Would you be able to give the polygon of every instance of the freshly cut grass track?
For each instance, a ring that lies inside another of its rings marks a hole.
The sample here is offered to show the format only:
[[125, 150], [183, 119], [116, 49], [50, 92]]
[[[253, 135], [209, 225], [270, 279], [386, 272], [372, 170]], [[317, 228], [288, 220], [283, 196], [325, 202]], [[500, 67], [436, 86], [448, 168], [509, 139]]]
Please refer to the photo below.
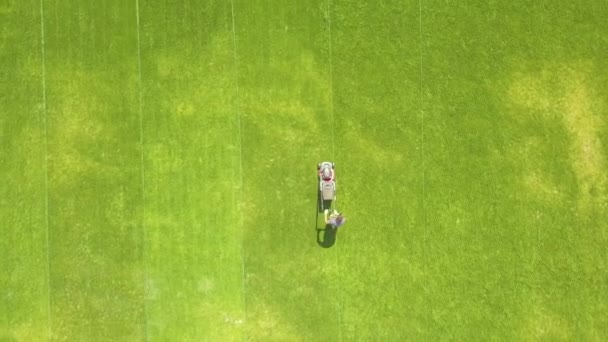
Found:
[[[608, 336], [608, 234], [608, 114], [607, 3], [599, 1], [575, 1], [567, 4], [516, 2], [381, 1], [371, 4], [334, 0], [309, 2], [257, 0], [211, 1], [31, 1], [0, 2], [0, 341], [112, 341], [321, 340], [605, 340]], [[315, 164], [323, 160], [335, 160], [338, 174], [338, 207], [349, 221], [337, 234], [324, 228], [317, 210]]]
[[43, 340], [48, 331], [48, 291], [46, 238], [44, 120], [42, 89], [42, 72], [39, 7], [37, 0], [0, 4], [0, 82], [0, 183], [0, 292], [0, 340], [12, 335], [19, 340]]
[[218, 340], [241, 340], [243, 323], [242, 234], [240, 148], [231, 5], [224, 1], [188, 1], [168, 7], [160, 3], [144, 2], [140, 4], [141, 39], [145, 169], [146, 291], [148, 338], [152, 340], [173, 340], [177, 337], [183, 341]]
[[140, 134], [140, 120], [138, 112], [138, 81], [135, 3], [115, 0], [96, 5], [77, 1], [45, 2], [44, 11], [46, 74], [46, 94], [48, 119], [49, 237], [51, 328], [53, 340], [92, 340], [132, 341], [145, 339], [143, 244]]
[[341, 190], [339, 197], [340, 206], [351, 220], [340, 234], [340, 238], [346, 241], [338, 246], [344, 339], [381, 339], [385, 340], [420, 339], [425, 338], [427, 306], [425, 288], [429, 280], [426, 270], [426, 253], [423, 247], [426, 229], [422, 214], [423, 166], [422, 116], [420, 98], [420, 46], [419, 5], [417, 1], [388, 1], [381, 5], [363, 4], [354, 5], [346, 1], [332, 1], [332, 44], [336, 154]]
[[[289, 340], [300, 339], [319, 340], [339, 336], [340, 318], [337, 249], [320, 249], [316, 242], [316, 229], [317, 225], [315, 181], [316, 163], [332, 158], [330, 117], [329, 60], [327, 21], [327, 5], [325, 1], [278, 3], [266, 1], [235, 1], [235, 12], [239, 91], [239, 107], [242, 125], [243, 158], [244, 242], [247, 332], [246, 337], [255, 340]], [[262, 13], [274, 20], [259, 20]]]

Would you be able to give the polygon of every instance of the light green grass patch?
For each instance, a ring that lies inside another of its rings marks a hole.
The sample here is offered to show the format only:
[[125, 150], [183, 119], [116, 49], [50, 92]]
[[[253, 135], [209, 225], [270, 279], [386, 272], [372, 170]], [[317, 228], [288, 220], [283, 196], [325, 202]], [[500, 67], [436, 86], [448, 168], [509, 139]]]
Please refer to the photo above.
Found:
[[[590, 61], [569, 64], [557, 63], [547, 64], [541, 71], [515, 72], [509, 91], [509, 99], [517, 106], [514, 115], [525, 121], [534, 116], [548, 125], [561, 124], [568, 135], [563, 137], [568, 143], [570, 169], [576, 177], [578, 188], [578, 207], [584, 212], [591, 206], [601, 208], [607, 199], [607, 183], [605, 153], [600, 139], [605, 124], [601, 117], [605, 105], [601, 97], [597, 92], [598, 86], [593, 75], [597, 70]], [[549, 197], [550, 201], [556, 199], [551, 197], [559, 196], [558, 186], [552, 183], [551, 176], [538, 169], [529, 170], [522, 180], [531, 190]], [[540, 151], [542, 142], [537, 138], [529, 138], [526, 149], [531, 153]]]

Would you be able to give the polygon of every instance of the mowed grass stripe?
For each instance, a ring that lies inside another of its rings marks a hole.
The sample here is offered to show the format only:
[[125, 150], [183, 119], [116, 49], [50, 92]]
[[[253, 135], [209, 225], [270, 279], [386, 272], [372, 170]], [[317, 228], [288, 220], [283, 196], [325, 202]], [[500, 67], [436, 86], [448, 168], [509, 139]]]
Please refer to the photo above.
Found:
[[0, 175], [2, 182], [0, 188], [0, 293], [0, 340], [17, 341], [45, 340], [48, 336], [48, 302], [47, 251], [45, 221], [45, 166], [44, 143], [44, 114], [43, 110], [40, 27], [40, 14], [38, 1], [4, 2], [0, 6]]
[[146, 193], [146, 241], [148, 333], [149, 340], [212, 341], [242, 340], [244, 317], [242, 305], [242, 280], [240, 198], [239, 138], [236, 98], [234, 47], [230, 1], [187, 1], [174, 4], [140, 2], [140, 27], [145, 147]]
[[[606, 315], [606, 284], [596, 271], [606, 267], [605, 248], [600, 246], [605, 228], [605, 208], [599, 204], [606, 195], [605, 180], [597, 173], [582, 173], [589, 177], [580, 177], [580, 160], [589, 160], [589, 170], [596, 170], [605, 158], [605, 150], [596, 143], [605, 132], [598, 127], [605, 116], [597, 94], [606, 92], [599, 66], [606, 64], [595, 52], [595, 42], [604, 35], [606, 26], [601, 19], [602, 5], [585, 6], [579, 3], [549, 8], [540, 3], [532, 6], [518, 2], [506, 4], [449, 4], [431, 2], [424, 9], [424, 85], [426, 121], [426, 205], [430, 238], [426, 248], [434, 257], [429, 264], [432, 315], [429, 330], [431, 339], [450, 337], [456, 339], [605, 339], [606, 329], [601, 327]], [[581, 138], [588, 143], [587, 157], [580, 147]], [[594, 192], [586, 193], [579, 190], [594, 188]], [[584, 17], [586, 25], [577, 24]]]
[[235, 105], [236, 123], [238, 132], [239, 170], [240, 177], [239, 182], [240, 191], [239, 194], [239, 223], [241, 227], [240, 232], [240, 247], [241, 269], [241, 306], [243, 309], [243, 318], [246, 323], [247, 319], [246, 302], [246, 268], [244, 250], [244, 231], [243, 226], [244, 218], [243, 211], [244, 207], [243, 174], [243, 159], [242, 136], [241, 110], [240, 108], [239, 87], [238, 80], [239, 76], [238, 69], [238, 47], [236, 37], [236, 25], [234, 11], [234, 0], [231, 0], [231, 11], [232, 27], [233, 41], [235, 88]]
[[[333, 75], [332, 46], [333, 42], [331, 28], [332, 12], [331, 0], [327, 0], [324, 16], [327, 26], [328, 62], [329, 99], [330, 108], [329, 109], [329, 116], [331, 128], [331, 162], [336, 163], [335, 146], [335, 131], [333, 89]], [[342, 332], [343, 324], [343, 311], [342, 306], [343, 300], [341, 286], [341, 282], [339, 250], [334, 254], [338, 272], [336, 275], [335, 282], [337, 285], [337, 291], [336, 295], [337, 301], [338, 327], [338, 339], [342, 342], [343, 336]], [[331, 246], [331, 240], [335, 241], [337, 231], [330, 229], [325, 222], [325, 215], [324, 208], [320, 208], [323, 209], [321, 224], [317, 218], [317, 225], [321, 226], [317, 230], [317, 237], [320, 237], [320, 228], [324, 228], [323, 233], [323, 242], [322, 246]], [[336, 198], [328, 209], [332, 211], [339, 211], [338, 201], [336, 194]]]
[[49, 234], [49, 211], [48, 166], [48, 119], [46, 101], [46, 71], [45, 48], [44, 6], [43, 0], [40, 0], [40, 29], [41, 47], [40, 51], [41, 55], [42, 91], [42, 108], [44, 120], [44, 150], [45, 164], [44, 168], [45, 178], [44, 182], [45, 192], [45, 231], [46, 247], [47, 263], [46, 267], [47, 287], [47, 338], [51, 338], [52, 334], [51, 330], [52, 324], [50, 286], [50, 267]]
[[325, 340], [339, 338], [337, 267], [335, 261], [336, 248], [323, 249], [317, 243], [316, 228], [318, 228], [316, 163], [332, 158], [331, 143], [329, 80], [329, 55], [327, 37], [327, 1], [317, 1], [310, 3], [259, 1], [235, 1], [234, 6], [238, 51], [239, 91], [243, 139], [244, 225], [244, 249], [246, 266], [247, 311], [246, 338], [253, 340]]
[[422, 160], [420, 122], [420, 86], [419, 5], [417, 1], [385, 1], [381, 4], [353, 4], [346, 1], [332, 0], [332, 42], [336, 154], [338, 178], [338, 196], [340, 208], [349, 220], [338, 234], [340, 260], [344, 339], [379, 339], [388, 340], [423, 339], [425, 335], [425, 315], [428, 311], [424, 298], [427, 279], [422, 241], [425, 236], [422, 211]]
[[49, 220], [51, 260], [50, 279], [53, 323], [52, 330], [54, 340], [97, 340], [130, 341], [144, 339], [144, 300], [141, 213], [140, 144], [138, 104], [136, 20], [134, 2], [112, 1], [85, 4], [78, 1], [45, 2], [47, 103], [48, 115], [49, 193]]
[[[148, 272], [146, 260], [147, 251], [146, 246], [147, 239], [145, 221], [146, 214], [145, 181], [145, 141], [143, 123], [144, 120], [143, 105], [142, 65], [141, 54], [140, 20], [139, 1], [135, 0], [136, 32], [137, 30], [137, 55], [138, 77], [138, 112], [140, 120], [140, 156], [141, 165], [140, 169], [141, 175], [141, 184], [142, 190], [141, 194], [142, 208], [141, 216], [142, 236], [143, 240], [142, 247], [142, 253], [144, 261], [143, 270], [144, 293], [148, 282]], [[148, 334], [149, 330], [147, 324], [149, 320], [148, 313], [147, 302], [144, 297], [144, 318], [145, 340], [147, 341], [149, 338]]]
[[[421, 193], [420, 206], [423, 217], [420, 223], [425, 233], [423, 238], [422, 245], [424, 246], [428, 244], [429, 235], [427, 229], [427, 219], [424, 199], [425, 199], [426, 188], [425, 184], [426, 180], [425, 173], [426, 168], [425, 159], [425, 112], [423, 90], [424, 92], [424, 60], [423, 27], [423, 13], [422, 0], [418, 0], [419, 14], [419, 30], [420, 76], [420, 86], [419, 90], [420, 108], [420, 141], [421, 163]], [[427, 309], [424, 316], [424, 330], [426, 334], [428, 331], [430, 313], [429, 306], [429, 287], [424, 287], [424, 304]], [[424, 248], [423, 255], [424, 273], [427, 274], [427, 270], [430, 254]]]
[[[514, 339], [508, 318], [515, 312], [512, 308], [523, 289], [514, 279], [527, 274], [525, 267], [526, 248], [512, 239], [508, 228], [511, 224], [502, 206], [512, 206], [502, 178], [504, 169], [502, 155], [492, 150], [500, 143], [501, 133], [506, 129], [497, 118], [497, 111], [488, 100], [485, 80], [495, 74], [493, 60], [481, 51], [490, 52], [491, 48], [473, 42], [492, 33], [490, 27], [483, 26], [482, 34], [477, 31], [486, 16], [463, 23], [460, 19], [466, 12], [464, 5], [460, 10], [425, 4], [423, 11], [423, 72], [425, 76], [423, 86], [425, 118], [425, 203], [428, 237], [425, 249], [430, 256], [427, 267], [431, 276], [428, 283], [430, 313], [429, 318], [428, 335], [432, 340], [444, 336], [460, 339], [468, 339], [480, 336], [487, 340], [500, 331], [506, 339]], [[443, 22], [443, 16], [459, 23], [450, 25]]]

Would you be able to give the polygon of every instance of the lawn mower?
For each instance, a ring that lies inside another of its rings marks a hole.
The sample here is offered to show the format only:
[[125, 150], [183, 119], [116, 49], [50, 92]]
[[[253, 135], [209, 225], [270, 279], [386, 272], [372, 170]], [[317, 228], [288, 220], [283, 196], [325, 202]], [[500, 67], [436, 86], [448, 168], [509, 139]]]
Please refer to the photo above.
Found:
[[325, 161], [327, 162], [322, 162], [317, 165], [317, 170], [319, 181], [319, 189], [320, 209], [322, 213], [326, 209], [330, 209], [332, 203], [336, 198], [336, 188], [335, 165], [333, 162], [329, 162]]

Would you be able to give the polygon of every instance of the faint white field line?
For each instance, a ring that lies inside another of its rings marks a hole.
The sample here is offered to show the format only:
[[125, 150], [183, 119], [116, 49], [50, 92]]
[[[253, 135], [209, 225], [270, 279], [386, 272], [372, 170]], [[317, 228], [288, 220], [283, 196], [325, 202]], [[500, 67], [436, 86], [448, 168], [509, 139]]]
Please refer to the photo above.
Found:
[[[234, 61], [236, 97], [236, 111], [238, 131], [239, 159], [240, 189], [240, 204], [239, 204], [241, 240], [240, 252], [241, 258], [241, 297], [244, 320], [247, 324], [246, 295], [246, 272], [244, 250], [244, 217], [243, 212], [244, 206], [243, 185], [244, 187], [243, 178], [243, 168], [242, 159], [243, 161], [242, 146], [241, 117], [240, 112], [239, 83], [237, 46], [234, 9], [234, 1], [231, 0], [231, 7], [232, 27], [233, 41]], [[245, 340], [244, 334], [241, 339]]]
[[332, 56], [332, 45], [331, 22], [331, 17], [330, 8], [331, 0], [328, 0], [327, 5], [327, 12], [328, 32], [329, 40], [328, 38], [329, 54], [329, 84], [330, 106], [331, 135], [332, 155], [332, 161], [336, 160], [335, 159], [334, 130], [334, 115], [333, 92], [333, 79]]
[[[424, 110], [423, 103], [424, 105], [423, 92], [423, 45], [422, 10], [422, 0], [419, 0], [419, 30], [420, 52], [420, 102], [421, 124], [421, 136], [422, 170], [422, 200], [423, 222], [423, 229], [426, 233], [426, 228], [427, 222], [425, 206], [425, 157], [424, 134]], [[425, 316], [425, 342], [428, 337], [428, 312]], [[427, 304], [427, 308], [430, 307], [427, 289], [424, 289], [425, 297], [425, 301]], [[426, 254], [426, 248], [424, 248], [425, 252], [425, 275], [426, 271], [428, 258]], [[425, 245], [427, 240], [425, 234]]]
[[[334, 116], [333, 91], [333, 78], [332, 55], [332, 45], [331, 22], [331, 0], [327, 0], [327, 8], [326, 17], [328, 24], [328, 38], [329, 60], [329, 84], [330, 106], [331, 135], [332, 157], [332, 162], [335, 162]], [[339, 333], [339, 341], [342, 341], [342, 321], [343, 317], [342, 308], [342, 299], [340, 273], [340, 264], [339, 249], [336, 253], [336, 264], [338, 268], [337, 276], [338, 288], [338, 301], [337, 306], [339, 323], [338, 321]], [[334, 201], [336, 210], [337, 210], [337, 197]]]
[[148, 331], [148, 298], [147, 294], [148, 284], [148, 273], [146, 257], [147, 253], [146, 243], [147, 241], [147, 234], [145, 224], [146, 207], [145, 196], [145, 169], [144, 146], [143, 112], [143, 98], [142, 81], [140, 33], [139, 0], [135, 0], [136, 10], [137, 42], [138, 66], [138, 90], [139, 104], [140, 126], [140, 145], [141, 151], [140, 155], [141, 167], [142, 206], [142, 220], [141, 224], [143, 233], [142, 246], [144, 271], [143, 269], [144, 283], [144, 319], [145, 341], [149, 340]]
[[41, 39], [42, 76], [42, 91], [44, 122], [44, 144], [45, 166], [45, 213], [47, 265], [46, 273], [47, 279], [47, 321], [48, 325], [47, 329], [48, 339], [51, 340], [52, 336], [52, 324], [51, 301], [50, 254], [49, 221], [49, 192], [48, 169], [48, 120], [46, 98], [46, 78], [45, 45], [44, 11], [43, 0], [40, 0]]

